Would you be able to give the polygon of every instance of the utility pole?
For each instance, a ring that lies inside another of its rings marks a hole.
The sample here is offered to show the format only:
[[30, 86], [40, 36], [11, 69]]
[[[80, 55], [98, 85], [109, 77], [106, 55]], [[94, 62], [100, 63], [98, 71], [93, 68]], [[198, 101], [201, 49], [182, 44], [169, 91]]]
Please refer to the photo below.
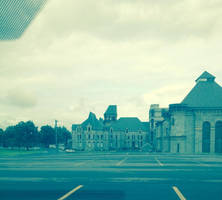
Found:
[[55, 137], [56, 149], [58, 152], [58, 139], [57, 126], [58, 121], [56, 119], [55, 121]]

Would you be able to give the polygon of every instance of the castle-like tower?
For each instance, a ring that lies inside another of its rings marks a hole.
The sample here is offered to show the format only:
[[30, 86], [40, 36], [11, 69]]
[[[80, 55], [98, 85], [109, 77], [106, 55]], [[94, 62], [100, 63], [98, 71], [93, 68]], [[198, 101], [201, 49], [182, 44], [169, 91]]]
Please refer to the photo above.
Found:
[[79, 124], [74, 124], [72, 127], [72, 144], [74, 149], [76, 150], [93, 151], [124, 150], [134, 151], [139, 150], [145, 150], [150, 147], [148, 146], [149, 122], [141, 122], [138, 118], [134, 117], [122, 117], [117, 119], [117, 105], [110, 105], [107, 109], [104, 114], [104, 119], [100, 118], [99, 121], [94, 113], [90, 112], [89, 116], [83, 123]]
[[107, 109], [104, 114], [104, 123], [111, 123], [116, 121], [117, 119], [117, 106], [115, 105], [109, 105]]

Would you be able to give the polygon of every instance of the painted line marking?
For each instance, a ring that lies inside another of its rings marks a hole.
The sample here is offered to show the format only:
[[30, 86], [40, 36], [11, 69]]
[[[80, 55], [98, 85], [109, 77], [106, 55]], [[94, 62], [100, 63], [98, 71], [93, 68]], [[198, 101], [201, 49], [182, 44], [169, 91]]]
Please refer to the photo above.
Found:
[[186, 200], [186, 199], [180, 191], [176, 186], [171, 187], [173, 188], [173, 189], [180, 199], [181, 200]]
[[155, 157], [156, 162], [161, 166], [165, 165], [162, 163]]
[[209, 167], [210, 165], [203, 163], [202, 163], [198, 161], [193, 161], [199, 164], [201, 166], [205, 167]]
[[88, 161], [83, 161], [85, 162], [82, 162], [74, 164], [74, 166], [80, 166], [86, 163]]
[[116, 166], [119, 166], [129, 158], [127, 157], [117, 163]]
[[64, 200], [65, 199], [78, 190], [84, 186], [82, 185], [80, 185], [78, 186], [69, 192], [65, 194], [65, 195], [58, 199], [56, 200]]

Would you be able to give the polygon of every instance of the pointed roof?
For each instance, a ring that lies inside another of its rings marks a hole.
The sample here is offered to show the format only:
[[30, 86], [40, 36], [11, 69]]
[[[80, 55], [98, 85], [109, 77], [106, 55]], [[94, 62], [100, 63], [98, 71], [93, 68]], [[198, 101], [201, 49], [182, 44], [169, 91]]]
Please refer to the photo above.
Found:
[[117, 115], [117, 106], [115, 105], [109, 105], [109, 106], [104, 114], [105, 115]]
[[197, 83], [199, 80], [207, 80], [210, 81], [208, 80], [214, 81], [215, 77], [216, 76], [214, 76], [208, 72], [206, 71], [204, 71], [196, 80]]
[[95, 114], [91, 112], [90, 112], [88, 117], [89, 118], [85, 120], [81, 125], [84, 129], [87, 128], [88, 125], [91, 125], [93, 130], [102, 130], [103, 128], [103, 124], [97, 119]]
[[214, 76], [209, 73], [205, 71], [196, 81], [196, 85], [193, 88], [183, 100], [183, 101], [180, 103], [185, 104], [190, 107], [197, 108], [221, 108], [222, 110], [222, 87], [215, 82], [215, 76]]

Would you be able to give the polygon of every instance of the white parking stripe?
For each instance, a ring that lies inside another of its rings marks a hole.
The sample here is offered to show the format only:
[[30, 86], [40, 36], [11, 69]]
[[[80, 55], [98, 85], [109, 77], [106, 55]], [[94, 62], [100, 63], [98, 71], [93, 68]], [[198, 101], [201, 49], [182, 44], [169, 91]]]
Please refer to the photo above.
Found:
[[82, 162], [74, 164], [74, 166], [80, 166], [86, 163], [87, 163], [87, 161], [83, 161], [85, 162]]
[[119, 166], [129, 158], [127, 157], [117, 163], [116, 166]]
[[205, 167], [209, 167], [210, 165], [203, 163], [202, 163], [198, 161], [194, 161], [197, 163], [201, 166]]
[[186, 199], [176, 186], [171, 187], [173, 188], [173, 189], [176, 193], [180, 199], [181, 200], [186, 200]]
[[155, 159], [160, 166], [163, 166], [163, 162], [162, 164], [155, 156]]
[[79, 185], [79, 186], [75, 188], [60, 198], [56, 200], [64, 200], [65, 199], [78, 190], [83, 187], [83, 185]]

